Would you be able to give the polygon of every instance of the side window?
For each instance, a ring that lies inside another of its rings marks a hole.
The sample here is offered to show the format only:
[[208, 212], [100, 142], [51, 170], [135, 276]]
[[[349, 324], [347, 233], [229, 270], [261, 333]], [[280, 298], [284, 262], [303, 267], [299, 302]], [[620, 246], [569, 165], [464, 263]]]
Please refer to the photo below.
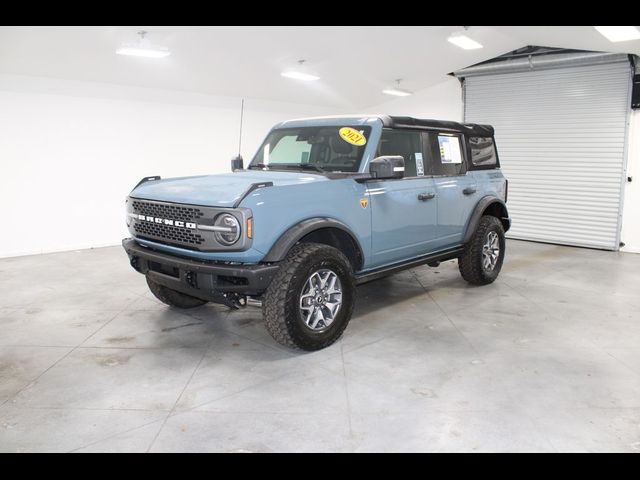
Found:
[[497, 166], [497, 157], [493, 138], [489, 137], [469, 137], [469, 143], [471, 155], [471, 162], [474, 167], [487, 168], [493, 168]]
[[462, 140], [459, 135], [444, 133], [434, 132], [427, 134], [427, 144], [430, 148], [430, 174], [437, 176], [453, 176], [463, 174], [465, 171]]
[[392, 130], [384, 130], [378, 148], [377, 156], [400, 156], [404, 157], [405, 163], [405, 177], [413, 177], [425, 175], [422, 148], [421, 133], [419, 132]]

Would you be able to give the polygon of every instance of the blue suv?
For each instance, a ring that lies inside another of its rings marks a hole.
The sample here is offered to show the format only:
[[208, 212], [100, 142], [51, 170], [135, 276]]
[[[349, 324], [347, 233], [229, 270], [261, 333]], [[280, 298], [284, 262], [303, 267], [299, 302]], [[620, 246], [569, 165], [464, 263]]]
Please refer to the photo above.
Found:
[[241, 156], [232, 160], [232, 173], [168, 179], [145, 177], [127, 197], [127, 224], [132, 237], [122, 241], [134, 269], [145, 275], [150, 291], [161, 301], [175, 308], [191, 308], [213, 301], [236, 309], [254, 300], [261, 301], [266, 328], [277, 342], [306, 350], [319, 350], [338, 340], [353, 314], [357, 285], [406, 269], [457, 258], [463, 279], [475, 285], [489, 284], [499, 276], [505, 253], [505, 233], [511, 225], [506, 206], [508, 184], [500, 170], [492, 126], [388, 116], [347, 116], [290, 120], [274, 126], [245, 170]]

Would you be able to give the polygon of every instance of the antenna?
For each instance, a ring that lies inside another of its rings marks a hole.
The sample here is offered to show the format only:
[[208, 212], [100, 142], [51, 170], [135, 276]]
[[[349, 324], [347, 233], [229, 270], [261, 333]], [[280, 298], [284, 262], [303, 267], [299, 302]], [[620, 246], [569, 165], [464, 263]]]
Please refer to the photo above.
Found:
[[239, 132], [239, 141], [238, 152], [238, 156], [242, 156], [241, 155], [242, 133], [243, 121], [244, 97], [241, 101], [240, 121]]

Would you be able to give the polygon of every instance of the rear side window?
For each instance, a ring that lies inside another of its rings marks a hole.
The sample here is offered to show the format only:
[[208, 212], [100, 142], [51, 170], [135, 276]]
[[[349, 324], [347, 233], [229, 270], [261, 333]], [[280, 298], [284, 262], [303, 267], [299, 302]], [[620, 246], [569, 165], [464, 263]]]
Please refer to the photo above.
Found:
[[433, 132], [426, 134], [425, 147], [430, 153], [429, 158], [430, 158], [429, 165], [430, 174], [437, 176], [451, 176], [464, 174], [465, 170], [462, 141], [460, 135]]
[[469, 143], [471, 155], [471, 162], [473, 167], [482, 168], [495, 168], [497, 165], [497, 156], [494, 141], [492, 137], [469, 137]]
[[405, 177], [412, 177], [424, 175], [424, 171], [422, 153], [422, 141], [420, 132], [391, 130], [384, 130], [378, 148], [377, 156], [403, 156], [405, 163]]

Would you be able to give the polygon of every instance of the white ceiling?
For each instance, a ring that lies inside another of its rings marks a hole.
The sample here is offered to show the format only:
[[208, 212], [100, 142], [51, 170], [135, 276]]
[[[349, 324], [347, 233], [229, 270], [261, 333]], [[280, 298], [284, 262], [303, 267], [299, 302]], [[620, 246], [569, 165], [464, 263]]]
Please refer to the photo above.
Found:
[[[465, 51], [447, 42], [447, 36], [463, 27], [443, 26], [382, 27], [354, 26], [205, 27], [174, 27], [170, 26], [122, 27], [0, 27], [0, 73], [31, 75], [169, 89], [218, 95], [268, 99], [355, 109], [377, 105], [391, 98], [380, 92], [397, 78], [404, 78], [402, 87], [417, 91], [445, 80], [447, 73], [494, 57], [527, 45], [532, 45], [640, 54], [640, 41], [610, 43], [590, 26], [471, 27], [468, 34], [485, 46], [481, 50]], [[114, 51], [122, 42], [133, 41], [139, 29], [148, 30], [150, 42], [170, 47], [172, 55], [163, 59], [149, 59], [118, 56]], [[300, 58], [307, 59], [307, 66], [322, 77], [320, 81], [307, 83], [280, 77], [281, 70], [294, 66]]]

